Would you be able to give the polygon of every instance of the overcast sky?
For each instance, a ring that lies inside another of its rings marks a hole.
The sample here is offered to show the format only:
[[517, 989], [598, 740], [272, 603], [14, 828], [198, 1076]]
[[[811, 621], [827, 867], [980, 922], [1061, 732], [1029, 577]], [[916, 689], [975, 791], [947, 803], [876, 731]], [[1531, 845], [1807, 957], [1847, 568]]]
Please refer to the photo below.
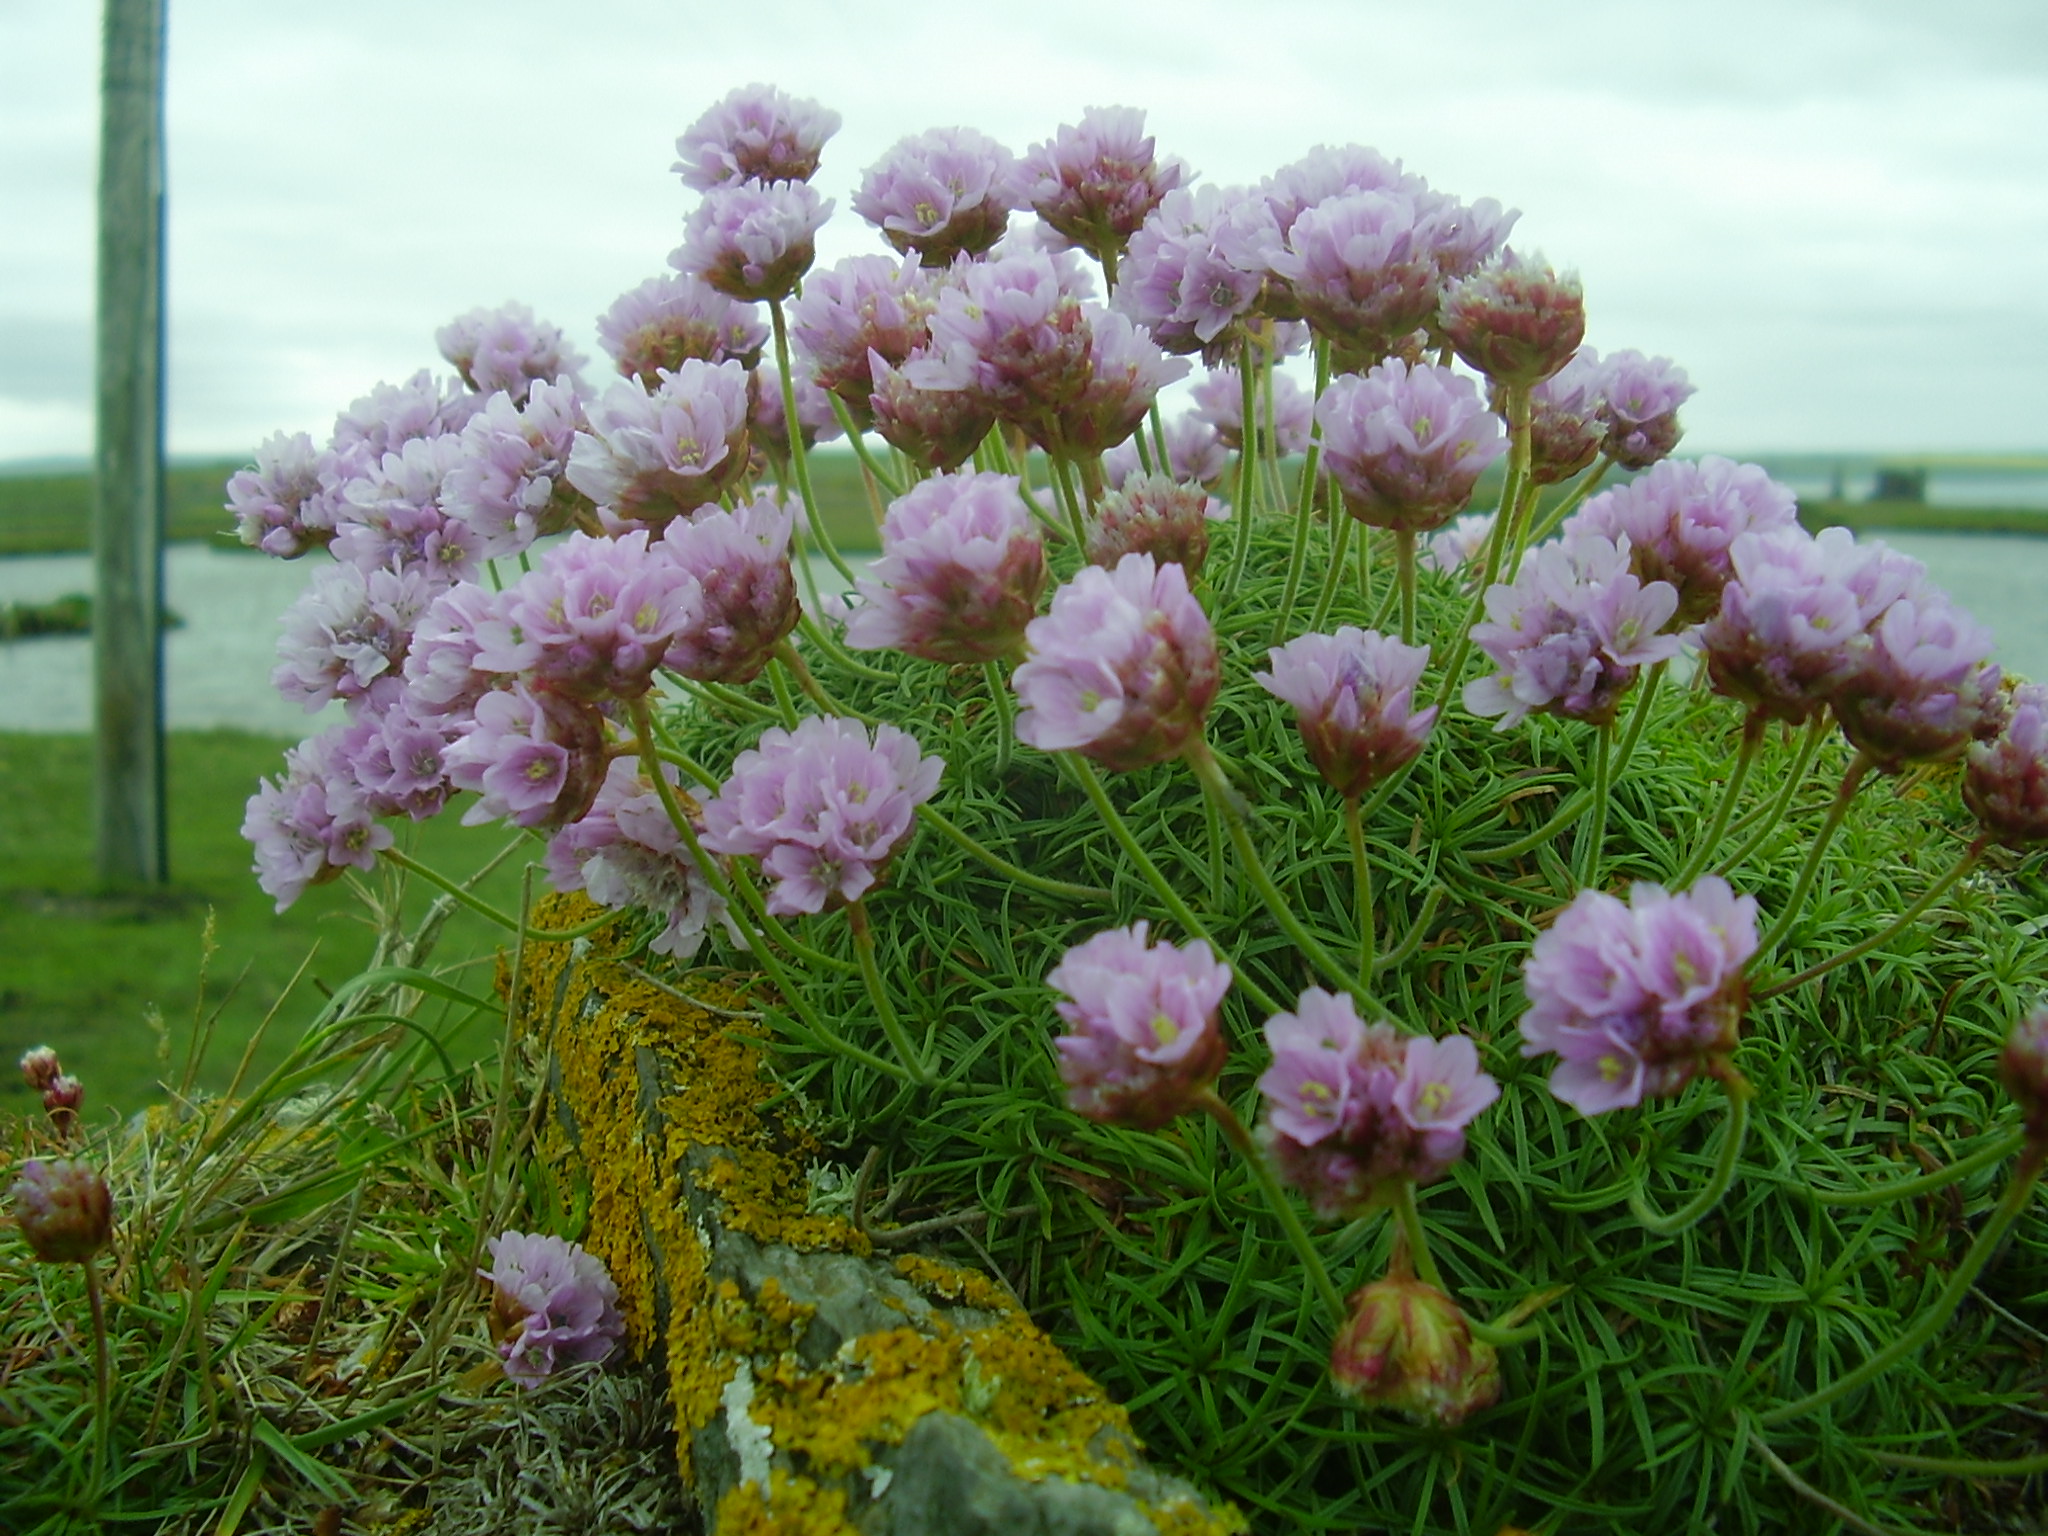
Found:
[[[1319, 143], [1370, 143], [1445, 190], [1523, 209], [1515, 241], [1583, 275], [1593, 344], [1673, 356], [1700, 387], [1686, 414], [1689, 449], [2041, 450], [2048, 439], [2048, 10], [2039, 0], [1716, 0], [1716, 4], [1332, 0], [1043, 0], [1029, 7], [891, 0], [859, 12], [790, 0], [353, 0], [315, 7], [270, 0], [169, 0], [171, 451], [240, 454], [274, 429], [327, 431], [336, 410], [374, 383], [438, 363], [432, 331], [461, 310], [520, 298], [595, 354], [594, 319], [618, 293], [663, 270], [693, 197], [670, 172], [675, 135], [732, 85], [767, 79], [843, 112], [816, 183], [839, 203], [822, 259], [880, 247], [848, 203], [861, 171], [902, 135], [964, 122], [1022, 152], [1091, 104], [1142, 106], [1160, 146], [1219, 184], [1254, 180]], [[0, 0], [0, 460], [89, 450], [99, 7], [90, 0]]]

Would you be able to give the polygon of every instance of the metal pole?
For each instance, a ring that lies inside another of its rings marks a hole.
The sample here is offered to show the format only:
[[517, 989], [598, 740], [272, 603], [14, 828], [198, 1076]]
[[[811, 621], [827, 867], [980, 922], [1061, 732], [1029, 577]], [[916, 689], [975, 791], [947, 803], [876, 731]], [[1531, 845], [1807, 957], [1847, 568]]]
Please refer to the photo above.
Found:
[[162, 644], [164, 265], [164, 80], [166, 0], [105, 0], [97, 308], [97, 409], [93, 515], [96, 738], [94, 811], [97, 873], [108, 884], [163, 884], [168, 878], [164, 774]]

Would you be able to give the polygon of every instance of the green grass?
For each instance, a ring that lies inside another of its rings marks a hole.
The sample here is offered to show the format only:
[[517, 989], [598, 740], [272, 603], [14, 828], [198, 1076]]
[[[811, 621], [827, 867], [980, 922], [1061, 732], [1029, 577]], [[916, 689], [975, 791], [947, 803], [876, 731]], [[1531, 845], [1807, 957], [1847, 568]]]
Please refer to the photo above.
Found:
[[[267, 1069], [293, 1044], [322, 996], [368, 964], [378, 936], [347, 881], [315, 888], [281, 916], [257, 887], [239, 823], [259, 776], [281, 773], [283, 743], [236, 733], [174, 733], [169, 739], [168, 791], [172, 884], [160, 893], [106, 893], [94, 889], [88, 739], [80, 736], [0, 735], [0, 909], [0, 1108], [27, 1112], [33, 1102], [11, 1065], [23, 1049], [48, 1042], [86, 1086], [88, 1116], [131, 1113], [163, 1098], [157, 1083], [167, 1073], [150, 1020], [160, 1013], [180, 1061], [195, 1018], [214, 1019], [215, 1044], [199, 1083], [216, 1091], [228, 1085], [241, 1052], [274, 1008], [278, 1014], [251, 1065]], [[465, 877], [504, 847], [509, 835], [499, 828], [462, 828], [451, 815], [416, 828], [399, 827], [421, 857], [452, 876]], [[498, 929], [464, 911], [451, 918], [435, 952], [440, 962], [495, 953]], [[426, 910], [428, 891], [396, 891], [381, 867], [368, 886], [413, 920]], [[517, 858], [486, 881], [480, 892], [502, 910], [517, 909]], [[478, 1039], [457, 1042], [472, 1053], [490, 1044]], [[286, 996], [303, 961], [305, 976]], [[215, 953], [206, 959], [208, 924]]]
[[2048, 536], [2048, 510], [2037, 508], [1954, 507], [1917, 502], [1895, 501], [1866, 502], [1816, 500], [1800, 502], [1799, 520], [1811, 532], [1830, 526], [1841, 526], [1857, 532], [1886, 530]]

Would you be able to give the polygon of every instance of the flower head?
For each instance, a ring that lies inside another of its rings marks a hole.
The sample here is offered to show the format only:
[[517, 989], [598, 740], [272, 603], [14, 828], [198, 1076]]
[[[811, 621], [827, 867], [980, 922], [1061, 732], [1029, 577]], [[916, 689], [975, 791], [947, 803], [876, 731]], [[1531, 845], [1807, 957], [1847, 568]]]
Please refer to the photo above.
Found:
[[1856, 669], [1833, 694], [1831, 704], [1846, 736], [1885, 772], [1896, 772], [1909, 763], [1945, 761], [1960, 755], [1976, 740], [1996, 736], [2001, 717], [2000, 669], [1990, 661], [1995, 642], [1992, 632], [1954, 604], [1944, 592], [1924, 584], [1892, 601], [1867, 631], [1871, 644], [1861, 652]]
[[1190, 173], [1179, 159], [1158, 160], [1153, 139], [1144, 133], [1144, 111], [1122, 107], [1086, 108], [1079, 125], [1062, 125], [1052, 140], [1033, 146], [1018, 170], [1021, 197], [1062, 237], [1103, 261], [1121, 251], [1164, 196], [1180, 187]]
[[[1184, 412], [1165, 425], [1166, 464], [1162, 473], [1171, 480], [1199, 485], [1216, 485], [1228, 471], [1231, 463], [1216, 428], [1194, 412]], [[1103, 483], [1112, 489], [1124, 486], [1131, 478], [1144, 472], [1138, 448], [1145, 435], [1141, 432], [1105, 452], [1102, 458]]]
[[1334, 365], [1342, 372], [1370, 367], [1397, 350], [1401, 341], [1436, 317], [1443, 277], [1434, 240], [1436, 226], [1426, 203], [1400, 191], [1357, 191], [1330, 197], [1303, 210], [1287, 229], [1285, 247], [1270, 256], [1270, 269], [1287, 281], [1295, 303], [1315, 331], [1330, 341]]
[[1486, 409], [1473, 382], [1444, 368], [1426, 364], [1412, 368], [1396, 357], [1377, 365], [1364, 375], [1339, 378], [1326, 390], [1314, 413], [1323, 430], [1325, 462], [1351, 516], [1373, 526], [1420, 532], [1437, 528], [1466, 507], [1480, 474], [1507, 449], [1499, 419]]
[[1295, 708], [1298, 729], [1314, 766], [1337, 793], [1356, 798], [1419, 754], [1438, 715], [1435, 707], [1413, 711], [1413, 694], [1429, 655], [1428, 647], [1410, 646], [1377, 633], [1343, 625], [1335, 634], [1307, 634], [1269, 652], [1270, 671], [1253, 674], [1262, 687]]
[[227, 509], [236, 516], [237, 536], [245, 544], [280, 558], [293, 558], [333, 539], [338, 505], [337, 462], [332, 452], [315, 449], [308, 433], [278, 434], [267, 439], [257, 448], [255, 467], [237, 471], [226, 484]]
[[1470, 276], [1452, 281], [1443, 292], [1439, 328], [1465, 362], [1498, 383], [1528, 386], [1553, 375], [1565, 366], [1583, 340], [1585, 321], [1583, 291], [1576, 273], [1557, 274], [1539, 257], [1520, 257], [1509, 249]]
[[1488, 619], [1472, 628], [1472, 640], [1502, 671], [1466, 685], [1463, 701], [1474, 715], [1501, 717], [1496, 729], [1506, 730], [1538, 710], [1603, 725], [1612, 722], [1621, 698], [1644, 666], [1677, 654], [1680, 638], [1663, 632], [1677, 605], [1677, 591], [1667, 582], [1642, 583], [1630, 570], [1628, 546], [1584, 530], [1569, 539], [1539, 546], [1524, 563], [1514, 583], [1492, 585], [1483, 598]]
[[[550, 882], [560, 891], [584, 890], [601, 906], [614, 909], [639, 909], [664, 919], [664, 929], [650, 941], [649, 949], [685, 962], [696, 954], [712, 921], [727, 916], [723, 899], [716, 895], [670, 818], [657, 790], [647, 781], [635, 759], [614, 758], [592, 807], [580, 820], [555, 832], [547, 844], [546, 861]], [[680, 798], [685, 793], [676, 772], [663, 767]]]
[[2036, 1148], [2048, 1143], [2048, 1004], [2039, 1004], [2015, 1022], [2002, 1051], [1999, 1063], [2001, 1076], [2009, 1092], [2022, 1108], [2027, 1139]]
[[1463, 514], [1427, 539], [1417, 561], [1421, 568], [1447, 574], [1455, 572], [1477, 557], [1492, 532], [1497, 514], [1493, 512]]
[[1056, 1039], [1060, 1071], [1072, 1108], [1093, 1120], [1154, 1130], [1190, 1108], [1195, 1095], [1213, 1083], [1227, 1054], [1216, 1015], [1232, 973], [1201, 940], [1182, 947], [1150, 941], [1143, 921], [1130, 927], [1105, 932], [1069, 949], [1047, 978], [1048, 985], [1070, 997], [1055, 1006], [1072, 1032]]
[[43, 1093], [62, 1073], [60, 1059], [53, 1047], [42, 1045], [24, 1052], [18, 1063], [28, 1088], [37, 1093]]
[[112, 1196], [103, 1177], [89, 1166], [74, 1160], [31, 1158], [24, 1163], [9, 1192], [18, 1227], [36, 1257], [43, 1262], [86, 1263], [111, 1241], [113, 1218]]
[[581, 403], [572, 387], [534, 381], [522, 411], [505, 392], [494, 394], [468, 423], [459, 438], [460, 458], [442, 482], [442, 503], [447, 515], [465, 524], [478, 538], [485, 559], [507, 557], [525, 550], [539, 535], [563, 533], [592, 504], [569, 484], [566, 471], [578, 428], [584, 425]]
[[643, 529], [618, 538], [594, 538], [579, 532], [545, 554], [537, 566], [507, 592], [502, 621], [484, 626], [476, 665], [487, 671], [521, 674], [540, 689], [578, 699], [637, 698], [646, 692], [670, 645], [697, 619], [702, 596], [688, 574], [661, 554]]
[[791, 339], [809, 363], [819, 386], [843, 398], [859, 420], [864, 415], [875, 381], [874, 357], [896, 369], [930, 340], [928, 320], [937, 302], [935, 281], [914, 259], [862, 254], [811, 275], [790, 311]]
[[473, 706], [474, 728], [450, 745], [444, 756], [449, 779], [457, 788], [477, 791], [480, 799], [462, 818], [466, 826], [503, 818], [520, 827], [552, 828], [579, 820], [588, 810], [605, 779], [608, 763], [603, 716], [595, 703], [551, 690], [530, 688], [523, 683], [485, 693]]
[[1164, 350], [1181, 354], [1200, 352], [1215, 362], [1233, 354], [1267, 289], [1270, 263], [1281, 248], [1280, 233], [1263, 198], [1248, 189], [1204, 186], [1168, 192], [1130, 240], [1113, 301], [1115, 308], [1148, 331]]
[[855, 649], [898, 649], [927, 660], [957, 664], [992, 660], [1016, 651], [1035, 612], [1047, 573], [1042, 544], [1025, 506], [1016, 477], [990, 473], [945, 474], [922, 482], [890, 504], [881, 530], [882, 554], [856, 586], [864, 601], [854, 610], [846, 629], [846, 644]]
[[661, 374], [652, 391], [633, 379], [612, 385], [588, 410], [590, 432], [578, 434], [567, 463], [567, 478], [575, 488], [622, 519], [655, 526], [721, 497], [747, 470], [748, 375], [736, 360], [713, 364], [689, 358], [673, 373]]
[[735, 510], [707, 509], [671, 524], [659, 547], [663, 556], [696, 585], [695, 609], [670, 646], [663, 664], [698, 681], [747, 682], [757, 676], [776, 646], [797, 626], [800, 610], [789, 553], [796, 509], [763, 495]]
[[903, 370], [889, 365], [879, 353], [869, 353], [872, 387], [867, 400], [877, 433], [919, 465], [942, 472], [961, 468], [996, 425], [997, 413], [989, 397], [973, 386], [926, 388], [914, 382], [909, 371], [935, 362], [928, 350], [920, 349], [907, 357]]
[[652, 277], [620, 297], [598, 321], [598, 339], [621, 375], [637, 379], [650, 392], [658, 387], [662, 373], [674, 373], [692, 359], [714, 364], [732, 360], [749, 370], [757, 365], [769, 332], [755, 305], [732, 299], [694, 277], [677, 273]]
[[1044, 751], [1075, 750], [1113, 770], [1137, 769], [1175, 757], [1197, 734], [1220, 681], [1220, 666], [1213, 632], [1179, 565], [1157, 565], [1149, 554], [1127, 554], [1112, 571], [1089, 565], [1056, 591], [1048, 614], [1032, 621], [1025, 632], [1030, 658], [1016, 669], [1011, 682], [1024, 706], [1015, 723], [1019, 739]]
[[436, 331], [436, 344], [470, 389], [483, 397], [501, 391], [509, 395], [515, 405], [524, 403], [530, 387], [537, 381], [571, 383], [587, 359], [568, 342], [559, 327], [538, 319], [527, 305], [511, 301], [495, 310], [473, 309]]
[[1440, 1289], [1405, 1274], [1391, 1276], [1361, 1288], [1349, 1299], [1350, 1313], [1332, 1344], [1331, 1381], [1345, 1395], [1377, 1407], [1393, 1409], [1423, 1424], [1455, 1426], [1473, 1411], [1498, 1401], [1502, 1387], [1495, 1348], [1472, 1337], [1468, 1322], [1457, 1304]]
[[861, 898], [880, 878], [887, 864], [914, 831], [916, 807], [935, 794], [943, 767], [941, 758], [923, 755], [913, 737], [885, 723], [873, 733], [850, 719], [807, 717], [793, 732], [771, 727], [755, 747], [739, 755], [725, 784], [703, 810], [703, 845], [715, 853], [756, 857], [775, 884], [767, 900], [768, 911], [779, 914], [813, 913]]
[[1755, 899], [1736, 895], [1723, 879], [1707, 875], [1681, 895], [1644, 881], [1633, 885], [1627, 904], [1598, 890], [1584, 890], [1534, 945], [1524, 968], [1524, 986], [1531, 1005], [1520, 1022], [1525, 1057], [1553, 1051], [1561, 1060], [1549, 1083], [1553, 1094], [1588, 1115], [1675, 1093], [1698, 1072], [1720, 1073], [1733, 1053], [1747, 995], [1744, 968], [1757, 947]]
[[1302, 993], [1295, 1013], [1276, 1013], [1264, 1028], [1274, 1060], [1257, 1084], [1267, 1103], [1261, 1134], [1282, 1177], [1302, 1192], [1318, 1215], [1330, 1220], [1351, 1217], [1385, 1202], [1400, 1181], [1427, 1182], [1441, 1176], [1464, 1150], [1465, 1126], [1498, 1097], [1498, 1085], [1480, 1069], [1475, 1045], [1464, 1035], [1403, 1037], [1386, 1023], [1364, 1024], [1350, 998], [1312, 987]]
[[1971, 744], [1963, 785], [1963, 799], [1988, 833], [2008, 847], [2022, 848], [2048, 840], [2048, 685], [2022, 682], [2004, 700], [2004, 721], [1996, 737]]
[[680, 174], [685, 185], [700, 191], [750, 179], [764, 182], [807, 181], [817, 170], [823, 145], [841, 126], [840, 114], [809, 99], [792, 97], [774, 86], [756, 83], [735, 89], [710, 108], [677, 139], [678, 162], [670, 168]]
[[1601, 418], [1607, 428], [1601, 447], [1616, 463], [1627, 469], [1644, 469], [1669, 455], [1683, 435], [1676, 416], [1679, 406], [1696, 392], [1684, 370], [1667, 358], [1649, 358], [1632, 349], [1610, 354], [1601, 365]]
[[[1224, 447], [1234, 452], [1241, 450], [1243, 403], [1241, 376], [1234, 367], [1214, 368], [1190, 391], [1199, 417], [1213, 425]], [[1272, 391], [1272, 432], [1275, 450], [1283, 457], [1304, 453], [1309, 443], [1316, 401], [1289, 375], [1274, 369], [1268, 376]], [[1267, 429], [1264, 398], [1255, 398], [1255, 427], [1263, 442]]]
[[671, 265], [733, 299], [777, 301], [791, 293], [815, 259], [815, 235], [829, 217], [833, 204], [802, 181], [759, 182], [749, 180], [712, 187], [686, 221], [684, 243], [669, 257]]
[[959, 254], [982, 255], [1005, 233], [1011, 208], [1019, 206], [1016, 162], [1009, 150], [976, 129], [938, 128], [901, 140], [865, 174], [852, 202], [855, 212], [875, 226], [899, 252], [915, 252], [925, 267], [945, 267]]
[[492, 1266], [477, 1273], [493, 1285], [491, 1324], [507, 1377], [528, 1389], [536, 1388], [556, 1369], [569, 1364], [602, 1361], [611, 1354], [626, 1331], [618, 1307], [618, 1291], [601, 1260], [575, 1244], [555, 1236], [508, 1231], [487, 1240]]
[[[1228, 517], [1228, 507], [1202, 489], [1202, 485], [1134, 471], [1120, 479], [1119, 488], [1104, 496], [1088, 525], [1085, 557], [1091, 565], [1113, 569], [1127, 553], [1144, 553], [1160, 565], [1178, 564], [1191, 579], [1202, 571], [1209, 548], [1208, 523]], [[1172, 441], [1169, 437], [1169, 459], [1172, 455]]]

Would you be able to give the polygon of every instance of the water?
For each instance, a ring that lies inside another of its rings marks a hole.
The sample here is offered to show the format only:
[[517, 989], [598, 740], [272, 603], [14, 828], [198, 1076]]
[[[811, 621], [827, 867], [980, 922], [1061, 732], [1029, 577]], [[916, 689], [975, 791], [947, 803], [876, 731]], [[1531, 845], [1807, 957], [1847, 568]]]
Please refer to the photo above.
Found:
[[[187, 621], [184, 628], [168, 632], [166, 650], [167, 714], [171, 729], [233, 728], [297, 740], [341, 718], [335, 705], [315, 716], [279, 698], [269, 684], [281, 614], [302, 591], [325, 557], [289, 562], [190, 545], [173, 545], [166, 552], [168, 602]], [[1990, 535], [1898, 533], [1885, 541], [1928, 564], [1932, 577], [1994, 630], [2002, 666], [2030, 677], [2048, 679], [2048, 549], [2048, 539]], [[92, 726], [91, 640], [86, 636], [0, 642], [0, 731], [86, 733]], [[93, 586], [88, 555], [0, 558], [0, 601], [45, 601]]]

